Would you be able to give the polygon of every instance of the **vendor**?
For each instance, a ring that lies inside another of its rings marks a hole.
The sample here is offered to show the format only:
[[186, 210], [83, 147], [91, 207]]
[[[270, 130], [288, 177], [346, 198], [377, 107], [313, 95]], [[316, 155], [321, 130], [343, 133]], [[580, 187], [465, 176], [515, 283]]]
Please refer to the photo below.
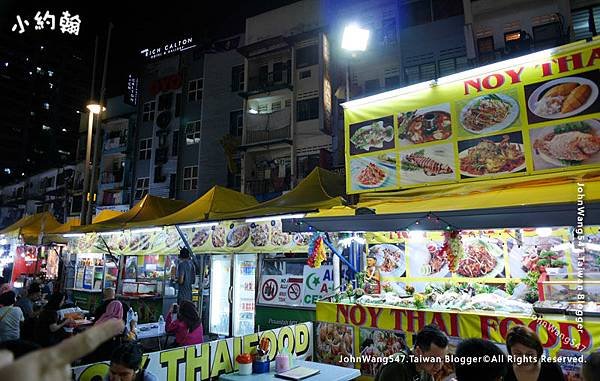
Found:
[[369, 255], [367, 258], [367, 264], [365, 280], [365, 291], [370, 294], [379, 294], [381, 291], [381, 287], [380, 280], [381, 282], [381, 277], [379, 269], [377, 265], [377, 258], [373, 255]]
[[179, 290], [177, 300], [179, 304], [186, 300], [192, 302], [192, 286], [195, 282], [195, 268], [191, 258], [191, 252], [185, 247], [180, 250], [179, 261], [177, 268], [177, 276], [176, 280], [179, 286]]

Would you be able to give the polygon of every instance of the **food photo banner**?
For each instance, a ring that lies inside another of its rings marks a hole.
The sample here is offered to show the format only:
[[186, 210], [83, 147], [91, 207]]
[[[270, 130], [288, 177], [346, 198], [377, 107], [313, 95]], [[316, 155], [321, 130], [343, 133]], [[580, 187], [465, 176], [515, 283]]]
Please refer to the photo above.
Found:
[[[181, 229], [192, 249], [195, 254], [210, 253], [240, 253], [307, 252], [311, 233], [283, 233], [280, 219], [253, 223], [247, 223], [243, 221], [223, 221], [211, 226], [207, 225], [199, 225], [195, 227], [185, 227]], [[178, 253], [179, 249], [184, 243], [175, 227], [169, 226], [155, 230], [148, 230], [140, 232], [127, 231], [111, 234], [103, 234], [89, 233], [71, 240], [68, 246], [77, 254], [99, 252], [107, 252], [106, 244], [115, 255], [162, 255]]]
[[565, 53], [543, 56], [538, 52], [530, 56], [529, 62], [496, 70], [502, 63], [481, 68], [480, 73], [464, 79], [446, 83], [441, 79], [439, 84], [390, 98], [347, 104], [345, 110], [346, 171], [347, 193], [355, 193], [397, 189], [436, 184], [471, 181], [502, 177], [509, 177], [592, 167], [600, 165], [600, 41], [592, 41], [571, 49]]
[[[220, 374], [231, 373], [238, 370], [238, 365], [235, 360], [238, 355], [244, 353], [250, 353], [265, 338], [270, 341], [269, 361], [274, 361], [277, 354], [282, 353], [285, 349], [299, 359], [311, 360], [313, 351], [313, 327], [311, 322], [298, 324], [242, 336], [213, 341], [193, 346], [182, 347], [145, 354], [142, 361], [142, 368], [151, 373], [160, 380], [174, 381], [181, 380], [204, 380], [215, 379]], [[96, 363], [73, 368], [73, 380], [82, 381], [102, 380], [107, 379], [109, 363]]]

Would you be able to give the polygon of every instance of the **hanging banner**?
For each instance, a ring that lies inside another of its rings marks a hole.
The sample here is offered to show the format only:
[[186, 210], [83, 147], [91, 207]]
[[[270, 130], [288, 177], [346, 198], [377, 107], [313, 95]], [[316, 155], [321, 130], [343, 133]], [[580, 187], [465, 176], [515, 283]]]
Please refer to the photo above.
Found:
[[370, 192], [449, 183], [464, 182], [503, 177], [510, 177], [600, 166], [600, 96], [600, 40], [581, 42], [555, 49], [556, 55], [546, 51], [506, 61], [505, 67], [501, 62], [444, 78], [432, 83], [422, 83], [411, 91], [403, 94], [401, 89], [367, 98], [348, 102], [345, 107], [346, 187], [348, 193]]
[[[234, 359], [241, 353], [250, 353], [264, 337], [270, 341], [269, 361], [274, 361], [277, 354], [282, 352], [285, 348], [299, 359], [312, 360], [313, 336], [313, 327], [311, 322], [298, 324], [252, 334], [241, 337], [236, 337], [209, 342], [193, 346], [183, 347], [145, 354], [142, 361], [142, 368], [151, 373], [159, 380], [173, 381], [180, 380], [194, 380], [201, 381], [216, 377], [221, 374], [231, 373], [238, 370], [238, 365]], [[104, 380], [108, 373], [109, 363], [96, 363], [73, 368], [73, 381], [91, 381], [97, 379]]]
[[[223, 221], [214, 226], [186, 228], [181, 229], [192, 249], [195, 254], [212, 253], [240, 253], [307, 252], [311, 233], [286, 233], [282, 231], [281, 221], [274, 220], [254, 223], [247, 223], [243, 221]], [[158, 255], [177, 254], [184, 243], [175, 227], [168, 226], [155, 231], [137, 232], [133, 231], [116, 232], [112, 234], [103, 233], [99, 234], [89, 233], [84, 236], [72, 239], [69, 244], [70, 249], [77, 254], [82, 253], [107, 252], [106, 244], [114, 255]]]
[[303, 272], [302, 306], [314, 307], [317, 301], [328, 294], [332, 293], [334, 288], [333, 277], [333, 265], [325, 265], [318, 268], [312, 268], [305, 264]]

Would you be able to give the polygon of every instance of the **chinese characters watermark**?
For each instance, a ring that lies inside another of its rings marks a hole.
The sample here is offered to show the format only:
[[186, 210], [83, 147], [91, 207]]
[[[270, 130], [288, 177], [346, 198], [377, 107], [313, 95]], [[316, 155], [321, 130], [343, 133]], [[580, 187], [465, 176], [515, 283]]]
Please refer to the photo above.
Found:
[[[66, 34], [78, 35], [80, 30], [81, 23], [81, 19], [79, 15], [73, 15], [68, 11], [64, 10], [60, 16], [58, 24], [61, 33]], [[44, 14], [39, 10], [34, 17], [35, 23], [34, 29], [37, 31], [46, 29], [51, 30], [56, 30], [56, 16], [50, 13], [47, 9]], [[20, 15], [16, 15], [17, 23], [12, 26], [12, 31], [22, 34], [26, 31], [30, 24], [30, 23], [27, 19], [23, 19]]]

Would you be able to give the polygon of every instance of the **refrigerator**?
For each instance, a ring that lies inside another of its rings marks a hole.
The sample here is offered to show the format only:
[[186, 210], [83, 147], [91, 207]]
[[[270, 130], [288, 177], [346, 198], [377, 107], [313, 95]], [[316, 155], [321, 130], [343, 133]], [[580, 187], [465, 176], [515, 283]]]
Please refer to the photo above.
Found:
[[255, 312], [255, 301], [257, 254], [227, 254], [225, 255], [211, 255], [210, 275], [209, 332], [217, 335], [238, 337], [254, 332]]

